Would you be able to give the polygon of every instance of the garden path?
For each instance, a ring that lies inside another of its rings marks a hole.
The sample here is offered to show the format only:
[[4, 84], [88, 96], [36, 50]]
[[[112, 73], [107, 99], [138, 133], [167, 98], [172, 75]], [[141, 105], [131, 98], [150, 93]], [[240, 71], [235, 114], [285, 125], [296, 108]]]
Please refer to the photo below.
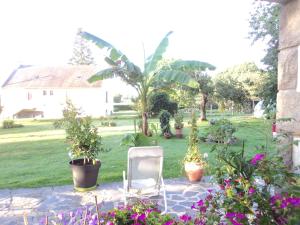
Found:
[[[116, 182], [112, 183], [101, 184], [96, 190], [83, 193], [74, 191], [71, 185], [64, 186], [23, 189], [4, 189], [0, 190], [0, 225], [23, 225], [23, 214], [26, 213], [29, 225], [38, 224], [40, 219], [46, 215], [53, 215], [53, 211], [58, 212], [67, 212], [71, 210], [75, 210], [83, 206], [89, 205], [93, 206], [95, 201], [95, 195], [98, 199], [98, 203], [101, 203], [101, 210], [103, 211], [111, 209], [122, 203], [122, 182]], [[207, 190], [216, 188], [216, 186], [211, 183], [211, 177], [204, 177], [201, 182], [195, 183], [189, 183], [186, 178], [165, 179], [165, 183], [167, 192], [168, 212], [174, 215], [180, 215], [188, 212], [192, 213], [190, 206], [199, 199], [205, 197]]]

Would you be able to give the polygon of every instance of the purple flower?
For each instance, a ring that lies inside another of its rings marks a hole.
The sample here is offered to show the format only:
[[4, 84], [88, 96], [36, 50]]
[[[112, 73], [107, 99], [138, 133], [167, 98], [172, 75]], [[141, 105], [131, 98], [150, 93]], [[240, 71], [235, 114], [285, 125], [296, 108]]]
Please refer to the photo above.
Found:
[[235, 213], [233, 212], [227, 212], [225, 216], [227, 218], [234, 218], [235, 217]]
[[199, 200], [197, 203], [198, 206], [203, 206], [204, 203], [203, 200]]
[[58, 219], [62, 221], [64, 218], [64, 214], [62, 213], [58, 213], [57, 218], [58, 216]]
[[137, 213], [133, 213], [131, 216], [131, 219], [136, 220], [137, 220], [139, 215]]
[[265, 158], [265, 154], [256, 154], [251, 160], [251, 164], [254, 165], [256, 165], [258, 161], [260, 161], [264, 159]]
[[255, 193], [255, 189], [252, 187], [250, 187], [248, 191], [249, 195], [253, 195], [251, 194]]
[[237, 213], [235, 214], [236, 218], [241, 219], [242, 219], [246, 218], [245, 214], [241, 213]]
[[200, 207], [200, 211], [201, 213], [205, 213], [207, 209], [205, 206], [201, 206], [203, 207]]
[[187, 222], [191, 220], [191, 216], [185, 214], [181, 216], [180, 215], [180, 220], [184, 221], [182, 222]]
[[137, 219], [140, 221], [145, 222], [146, 216], [144, 213], [140, 215], [139, 215]]
[[300, 204], [300, 198], [294, 197], [291, 197], [287, 198], [288, 203], [291, 204], [296, 207], [298, 206], [299, 208]]

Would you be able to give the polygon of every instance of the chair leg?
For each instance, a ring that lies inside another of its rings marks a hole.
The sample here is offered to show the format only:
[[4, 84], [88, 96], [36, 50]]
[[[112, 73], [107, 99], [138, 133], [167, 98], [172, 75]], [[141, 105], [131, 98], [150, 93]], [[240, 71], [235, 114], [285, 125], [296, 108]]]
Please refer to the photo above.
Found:
[[161, 213], [162, 215], [167, 213], [167, 202], [166, 193], [165, 189], [163, 189], [163, 193], [164, 205], [164, 211]]

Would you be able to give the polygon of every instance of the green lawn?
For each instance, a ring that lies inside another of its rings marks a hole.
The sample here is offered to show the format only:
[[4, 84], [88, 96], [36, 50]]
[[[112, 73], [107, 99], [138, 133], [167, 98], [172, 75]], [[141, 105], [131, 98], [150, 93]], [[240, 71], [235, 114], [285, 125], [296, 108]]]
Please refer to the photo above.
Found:
[[[69, 160], [67, 146], [64, 139], [65, 135], [63, 130], [55, 130], [52, 125], [52, 121], [28, 121], [17, 121], [25, 126], [23, 128], [5, 129], [0, 129], [0, 188], [38, 187], [43, 186], [72, 184], [72, 179], [70, 169], [68, 165]], [[111, 152], [100, 155], [100, 159], [102, 163], [98, 181], [102, 182], [119, 181], [121, 180], [122, 171], [126, 169], [127, 159], [127, 148], [119, 146], [120, 140], [125, 133], [133, 131], [133, 120], [124, 116], [113, 120], [117, 123], [117, 127], [99, 127], [99, 131], [103, 137], [104, 142], [108, 147], [113, 148]], [[272, 135], [266, 121], [259, 119], [255, 119], [245, 116], [235, 116], [230, 119], [238, 128], [236, 135], [240, 140], [247, 139], [246, 146], [246, 153], [249, 157], [257, 152], [255, 146], [265, 144], [266, 136], [266, 131], [269, 130], [268, 135]], [[164, 139], [159, 136], [159, 145], [163, 146], [165, 152], [164, 163], [164, 178], [178, 177], [183, 175], [180, 163], [185, 153], [187, 144], [187, 139]], [[212, 166], [215, 161], [214, 153], [210, 153], [211, 144], [200, 143], [202, 153], [209, 152], [209, 162]], [[203, 133], [203, 128], [209, 124], [206, 122], [199, 122], [199, 130]], [[184, 130], [185, 137], [187, 137], [189, 129], [186, 122]], [[241, 148], [242, 140], [232, 148]], [[213, 173], [213, 169], [208, 169], [207, 174]], [[158, 122], [157, 118], [150, 121]], [[95, 121], [96, 125], [101, 123], [99, 121]]]

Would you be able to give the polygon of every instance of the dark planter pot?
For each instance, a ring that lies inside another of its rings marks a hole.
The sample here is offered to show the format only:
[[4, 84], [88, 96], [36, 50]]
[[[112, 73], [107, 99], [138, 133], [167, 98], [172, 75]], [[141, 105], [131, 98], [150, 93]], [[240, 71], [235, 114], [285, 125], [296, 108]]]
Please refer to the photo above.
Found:
[[98, 172], [101, 165], [101, 161], [96, 161], [95, 165], [92, 164], [92, 162], [85, 165], [83, 164], [84, 160], [82, 159], [77, 159], [69, 162], [70, 165], [72, 170], [74, 187], [76, 191], [87, 191], [92, 190], [96, 188], [97, 182]]

